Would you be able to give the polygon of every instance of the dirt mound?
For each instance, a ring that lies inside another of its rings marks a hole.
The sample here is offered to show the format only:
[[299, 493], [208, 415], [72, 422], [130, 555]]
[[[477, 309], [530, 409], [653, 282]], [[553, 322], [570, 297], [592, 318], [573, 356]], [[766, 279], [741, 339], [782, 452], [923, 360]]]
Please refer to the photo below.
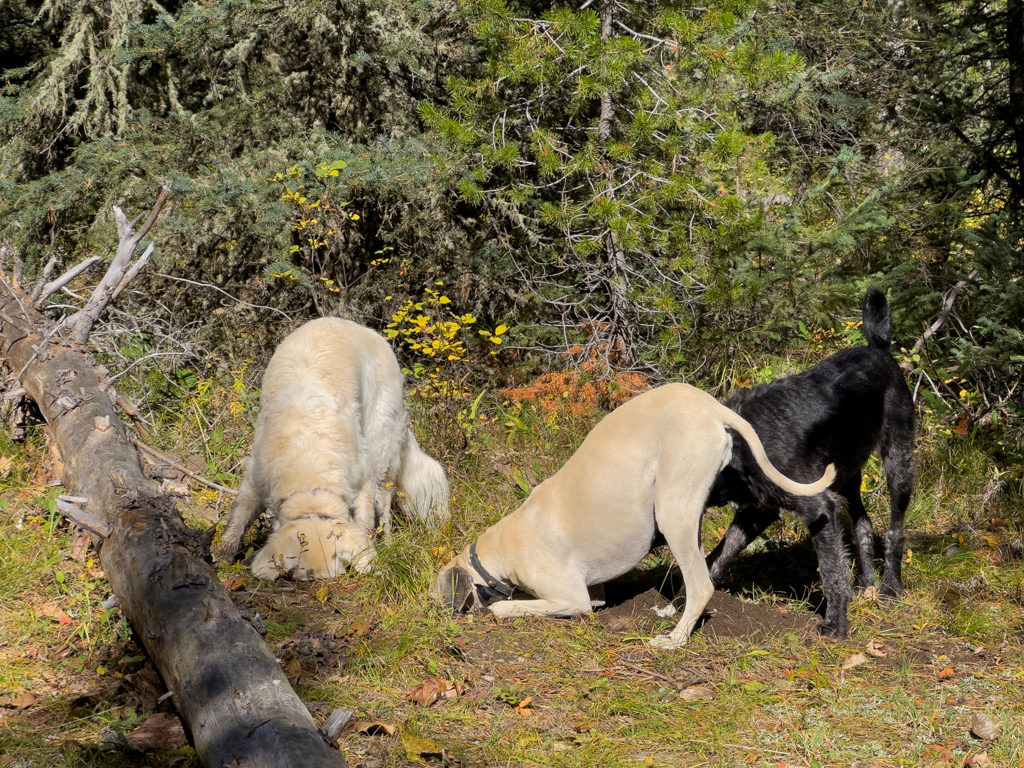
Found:
[[707, 610], [709, 617], [704, 623], [702, 631], [710, 637], [749, 637], [780, 634], [786, 632], [802, 633], [816, 627], [818, 620], [815, 614], [803, 612], [787, 612], [771, 606], [760, 605], [742, 600], [728, 593], [716, 591], [708, 605]]
[[[817, 622], [817, 617], [809, 613], [786, 612], [774, 607], [755, 604], [740, 599], [724, 592], [716, 591], [707, 607], [707, 616], [701, 631], [710, 638], [727, 637], [753, 637], [792, 632], [802, 633], [813, 628]], [[669, 601], [653, 588], [615, 606], [596, 612], [596, 619], [609, 631], [626, 634], [632, 633], [649, 634], [670, 629], [679, 618], [678, 614], [663, 618], [654, 611], [668, 605]], [[664, 622], [664, 626], [656, 628], [657, 622]]]
[[653, 587], [640, 594], [613, 607], [609, 607], [596, 612], [596, 617], [598, 621], [604, 628], [613, 632], [626, 634], [633, 633], [652, 634], [655, 623], [661, 619], [653, 610], [668, 605], [669, 601]]

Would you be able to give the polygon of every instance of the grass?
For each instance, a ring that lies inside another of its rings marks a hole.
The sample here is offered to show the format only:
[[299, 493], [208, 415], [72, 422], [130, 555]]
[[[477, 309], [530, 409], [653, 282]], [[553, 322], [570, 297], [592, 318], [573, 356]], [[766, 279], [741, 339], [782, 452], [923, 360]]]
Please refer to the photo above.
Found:
[[[842, 642], [822, 641], [811, 631], [821, 592], [804, 530], [788, 518], [757, 541], [735, 567], [732, 593], [799, 628], [732, 636], [712, 632], [716, 618], [680, 652], [654, 652], [642, 641], [669, 623], [650, 612], [612, 624], [608, 612], [566, 620], [445, 615], [425, 597], [432, 576], [443, 562], [487, 525], [516, 507], [532, 485], [554, 472], [582, 440], [591, 420], [536, 415], [528, 408], [504, 408], [492, 401], [480, 414], [453, 478], [453, 518], [438, 531], [409, 523], [380, 545], [376, 573], [313, 584], [266, 584], [236, 565], [223, 569], [239, 603], [259, 613], [268, 628], [266, 639], [279, 658], [294, 653], [302, 669], [296, 690], [322, 720], [335, 706], [351, 707], [362, 724], [341, 739], [351, 766], [383, 767], [442, 762], [429, 753], [450, 749], [447, 765], [486, 766], [960, 766], [983, 750], [996, 766], [1024, 766], [1024, 562], [1000, 557], [1000, 548], [1024, 530], [1020, 499], [1011, 491], [993, 496], [979, 513], [993, 471], [984, 436], [943, 436], [926, 422], [921, 443], [921, 481], [909, 515], [909, 552], [905, 564], [906, 597], [885, 603], [858, 594], [850, 606], [851, 636]], [[127, 733], [156, 708], [160, 690], [119, 611], [98, 605], [110, 593], [91, 552], [52, 510], [56, 490], [46, 485], [49, 454], [38, 430], [16, 450], [14, 469], [0, 489], [0, 719], [0, 766], [198, 766], [189, 748], [143, 755], [100, 744], [104, 729]], [[619, 590], [623, 600], [654, 586], [669, 594], [680, 585], [666, 549], [655, 550]], [[879, 533], [887, 521], [887, 497], [875, 462], [866, 474], [865, 500]], [[407, 698], [414, 687], [435, 676], [460, 685], [453, 696], [422, 707]], [[984, 712], [1002, 728], [999, 740], [985, 744], [969, 736], [971, 715]], [[705, 545], [710, 547], [730, 520], [729, 510], [713, 510], [705, 520]], [[848, 670], [842, 664], [871, 641], [884, 653]], [[425, 448], [443, 456], [448, 448], [428, 428], [421, 436]], [[213, 505], [209, 494], [197, 493], [185, 512]], [[237, 464], [235, 438], [218, 466]], [[696, 686], [706, 698], [690, 699]], [[417, 425], [432, 423], [417, 412]]]

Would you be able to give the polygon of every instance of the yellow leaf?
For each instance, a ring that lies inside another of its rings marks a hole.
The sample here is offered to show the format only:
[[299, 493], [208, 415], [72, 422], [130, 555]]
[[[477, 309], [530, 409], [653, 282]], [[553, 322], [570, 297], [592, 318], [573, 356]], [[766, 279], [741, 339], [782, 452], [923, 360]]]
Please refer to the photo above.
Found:
[[351, 217], [350, 215], [351, 220], [356, 221], [360, 219], [360, 216], [357, 214], [351, 214]]
[[495, 336], [494, 336], [489, 339], [492, 343], [497, 344], [501, 344], [502, 340], [499, 338]]
[[500, 336], [508, 330], [508, 327], [504, 325], [499, 325], [495, 330], [495, 335]]
[[446, 296], [441, 296], [439, 299], [439, 303], [443, 305], [443, 304], [447, 304], [450, 303], [450, 299]]

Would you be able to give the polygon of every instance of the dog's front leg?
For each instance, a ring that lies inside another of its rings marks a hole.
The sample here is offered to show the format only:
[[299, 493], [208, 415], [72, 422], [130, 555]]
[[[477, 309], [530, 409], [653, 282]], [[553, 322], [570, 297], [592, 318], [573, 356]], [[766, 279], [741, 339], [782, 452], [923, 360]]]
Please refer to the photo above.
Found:
[[591, 611], [591, 600], [587, 586], [582, 578], [573, 574], [553, 573], [545, 584], [530, 584], [530, 592], [537, 595], [537, 599], [529, 600], [504, 600], [493, 603], [489, 606], [491, 612], [498, 616], [518, 616], [531, 615], [554, 616], [567, 616]]
[[215, 559], [222, 562], [230, 559], [239, 551], [244, 534], [252, 522], [260, 512], [262, 508], [260, 492], [255, 479], [254, 461], [250, 458], [248, 467], [239, 490], [236, 500], [227, 518], [224, 530], [222, 534], [220, 543], [215, 552]]
[[591, 611], [591, 604], [588, 594], [587, 599], [583, 602], [571, 599], [564, 599], [504, 600], [493, 603], [489, 606], [490, 611], [497, 616], [504, 617], [511, 617], [532, 615], [551, 616], [568, 616], [580, 613], [587, 613]]

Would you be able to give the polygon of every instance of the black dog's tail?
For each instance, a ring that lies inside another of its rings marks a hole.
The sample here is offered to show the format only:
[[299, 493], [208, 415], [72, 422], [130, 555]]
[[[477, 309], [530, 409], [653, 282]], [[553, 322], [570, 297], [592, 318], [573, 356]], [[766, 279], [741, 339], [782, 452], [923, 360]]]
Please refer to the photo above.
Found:
[[869, 346], [890, 352], [891, 342], [891, 310], [883, 292], [874, 287], [869, 287], [865, 297], [863, 311], [863, 332], [868, 342]]

